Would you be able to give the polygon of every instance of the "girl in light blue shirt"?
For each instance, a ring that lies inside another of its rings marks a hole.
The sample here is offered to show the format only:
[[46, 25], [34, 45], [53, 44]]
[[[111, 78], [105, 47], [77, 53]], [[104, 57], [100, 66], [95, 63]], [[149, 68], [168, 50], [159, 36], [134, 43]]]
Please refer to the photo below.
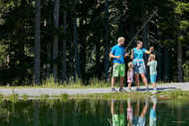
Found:
[[155, 55], [151, 54], [148, 60], [148, 64], [147, 65], [149, 66], [150, 70], [150, 78], [154, 91], [155, 94], [157, 91], [156, 83], [157, 73], [157, 61], [155, 59]]

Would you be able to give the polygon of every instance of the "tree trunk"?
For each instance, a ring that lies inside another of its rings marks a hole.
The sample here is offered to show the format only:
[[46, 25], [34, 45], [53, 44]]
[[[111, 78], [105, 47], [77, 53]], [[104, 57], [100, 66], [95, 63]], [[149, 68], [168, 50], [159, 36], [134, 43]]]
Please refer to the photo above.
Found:
[[182, 64], [182, 45], [181, 41], [178, 40], [177, 53], [177, 62], [178, 76], [178, 82], [183, 82], [183, 77]]
[[[58, 42], [59, 40], [57, 32], [54, 37], [53, 50], [53, 75], [56, 82], [57, 80], [57, 72], [58, 74], [57, 69], [57, 60], [56, 62], [58, 55]], [[56, 31], [59, 27], [59, 14], [60, 0], [55, 0], [54, 7], [54, 12], [53, 17], [54, 15], [54, 25], [56, 29]]]
[[86, 17], [82, 18], [80, 18], [80, 29], [81, 27], [82, 31], [80, 31], [80, 46], [81, 44], [80, 49], [80, 62], [82, 65], [80, 66], [81, 74], [81, 78], [83, 83], [86, 84], [89, 78], [90, 77], [86, 75], [86, 69], [85, 71], [86, 67], [86, 49], [87, 51], [86, 46], [87, 48], [86, 44], [87, 46], [86, 37], [86, 30], [83, 30], [86, 24], [84, 22], [88, 23], [87, 22]]
[[106, 19], [105, 24], [105, 29], [106, 33], [105, 38], [105, 61], [104, 65], [105, 69], [105, 77], [106, 81], [107, 81], [109, 77], [108, 73], [109, 69], [109, 30], [108, 26], [109, 20], [109, 13], [108, 9], [109, 7], [108, 0], [106, 0], [105, 7], [105, 12], [106, 14], [105, 21]]
[[[51, 65], [52, 61], [52, 44], [51, 40], [52, 42], [52, 37], [48, 37], [49, 39], [48, 43], [47, 44], [47, 48], [46, 46], [47, 50], [47, 69], [46, 73], [47, 71], [46, 75], [48, 79], [49, 78], [52, 71], [51, 70], [52, 66], [51, 68], [52, 63]], [[52, 20], [52, 11], [50, 8], [48, 18], [48, 27], [49, 29], [51, 25], [52, 26], [53, 21]], [[51, 2], [53, 1], [49, 1], [49, 5], [47, 6], [51, 6]]]
[[78, 38], [77, 23], [77, 18], [74, 18], [73, 24], [74, 30], [74, 39], [75, 53], [75, 66], [74, 77], [74, 81], [76, 81], [76, 78], [79, 77], [80, 77], [80, 72], [79, 63], [78, 48]]
[[164, 73], [163, 77], [164, 77], [163, 79], [166, 83], [168, 81], [168, 77], [169, 65], [169, 59], [168, 52], [168, 48], [164, 47], [164, 70], [163, 74]]
[[33, 121], [34, 125], [35, 126], [39, 126], [40, 125], [39, 120], [39, 112], [40, 114], [39, 109], [39, 103], [38, 102], [34, 102], [34, 107], [33, 105], [34, 109], [33, 115], [34, 117], [33, 116], [34, 122]]
[[[66, 66], [67, 68], [66, 59], [66, 37], [64, 37], [63, 44], [63, 49], [62, 58], [63, 56], [62, 65], [62, 81], [64, 82], [67, 78], [66, 71], [67, 73]], [[64, 36], [66, 36], [67, 20], [67, 13], [68, 12], [64, 11]]]
[[58, 119], [58, 114], [56, 108], [54, 106], [53, 112], [52, 116], [53, 114], [52, 123], [53, 121], [53, 126], [57, 126], [58, 122], [57, 123]]
[[36, 8], [35, 23], [35, 53], [34, 51], [35, 55], [35, 59], [34, 63], [35, 61], [34, 68], [34, 78], [35, 84], [39, 84], [40, 82], [40, 0], [37, 0], [36, 3]]

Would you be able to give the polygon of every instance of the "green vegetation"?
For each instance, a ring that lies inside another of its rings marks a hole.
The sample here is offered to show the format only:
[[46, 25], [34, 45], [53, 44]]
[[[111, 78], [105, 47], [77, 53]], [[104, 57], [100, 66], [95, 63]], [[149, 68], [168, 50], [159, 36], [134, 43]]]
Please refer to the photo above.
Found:
[[[78, 99], [92, 99], [105, 100], [109, 100], [113, 99], [118, 100], [122, 100], [130, 98], [133, 99], [137, 99], [139, 98], [144, 100], [145, 98], [150, 97], [153, 95], [150, 93], [134, 92], [130, 93], [116, 93], [100, 94], [95, 94], [79, 95], [75, 95], [71, 96], [71, 98]], [[178, 100], [178, 99], [187, 100], [189, 96], [189, 91], [182, 91], [177, 90], [173, 91], [161, 92], [155, 95], [157, 96], [157, 97], [162, 100], [169, 100], [173, 99]]]
[[[126, 36], [126, 48], [129, 44], [128, 50], [132, 49], [135, 45], [135, 40], [131, 43], [129, 43], [145, 22], [146, 24], [136, 38], [144, 41], [144, 47], [147, 48], [151, 45], [155, 47], [158, 63], [158, 74], [159, 81], [167, 82], [174, 81], [189, 81], [188, 75], [189, 71], [189, 50], [188, 46], [189, 42], [189, 5], [188, 0], [145, 0], [141, 1], [131, 0], [81, 0], [27, 0], [1, 0], [0, 5], [0, 84], [13, 86], [18, 85], [29, 85], [41, 83], [53, 87], [58, 84], [71, 84], [79, 79], [78, 85], [71, 85], [71, 87], [79, 86], [90, 84], [91, 78], [97, 78], [97, 80], [104, 80], [108, 79], [108, 68], [112, 65], [108, 57], [108, 53], [114, 44], [115, 46], [118, 36]], [[158, 11], [149, 22], [145, 21], [154, 13], [154, 9]], [[47, 80], [52, 79], [50, 75], [54, 76], [54, 83], [50, 83], [42, 80]]]
[[[144, 100], [147, 98], [152, 96], [152, 93], [148, 92], [133, 92], [129, 93], [102, 93], [86, 94], [68, 95], [69, 94], [54, 95], [50, 96], [46, 94], [46, 95], [37, 96], [33, 97], [30, 97], [26, 95], [20, 96], [20, 98], [17, 94], [7, 95], [9, 96], [0, 95], [0, 102], [7, 100], [13, 102], [18, 102], [18, 100], [22, 100], [26, 101], [30, 98], [31, 99], [37, 99], [41, 101], [48, 102], [46, 101], [56, 100], [56, 99], [61, 101], [64, 102], [65, 102], [72, 99], [79, 100], [85, 99], [96, 100], [113, 100], [111, 99], [118, 100], [126, 100], [129, 98], [131, 98], [133, 100], [139, 99]], [[154, 95], [160, 100], [180, 100], [184, 102], [188, 100], [189, 95], [189, 91], [186, 91], [175, 90], [171, 91], [168, 91], [160, 92], [157, 94]]]
[[[71, 88], [69, 89], [73, 88], [71, 89], [75, 88], [73, 89], [78, 88], [108, 88], [110, 87], [110, 83], [109, 82], [101, 81], [97, 79], [94, 79], [90, 80], [89, 84], [87, 85], [82, 84], [81, 80], [71, 81], [70, 81], [67, 83], [57, 83], [54, 81], [54, 77], [51, 76], [50, 78], [42, 82], [42, 84], [40, 85], [32, 84], [34, 85], [28, 85], [22, 86], [22, 83], [21, 86], [0, 86], [0, 88], [9, 88], [13, 89], [18, 88], [66, 88], [68, 89]], [[117, 84], [117, 88], [118, 86], [120, 84]]]
[[27, 101], [29, 97], [27, 96], [29, 95], [23, 95], [22, 98], [24, 101]]

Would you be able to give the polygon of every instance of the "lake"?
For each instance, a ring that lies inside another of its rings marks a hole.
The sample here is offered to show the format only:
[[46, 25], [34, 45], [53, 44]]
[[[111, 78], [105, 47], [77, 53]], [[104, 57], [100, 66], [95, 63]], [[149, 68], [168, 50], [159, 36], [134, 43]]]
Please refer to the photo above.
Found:
[[55, 100], [26, 100], [28, 101], [20, 100], [15, 103], [8, 101], [2, 101], [0, 104], [0, 126], [185, 126], [189, 125], [189, 101], [169, 100], [164, 100], [158, 99], [154, 96], [144, 99], [146, 100], [136, 99], [129, 99], [121, 101], [113, 100], [115, 99], [109, 100], [73, 100], [73, 99], [65, 101]]

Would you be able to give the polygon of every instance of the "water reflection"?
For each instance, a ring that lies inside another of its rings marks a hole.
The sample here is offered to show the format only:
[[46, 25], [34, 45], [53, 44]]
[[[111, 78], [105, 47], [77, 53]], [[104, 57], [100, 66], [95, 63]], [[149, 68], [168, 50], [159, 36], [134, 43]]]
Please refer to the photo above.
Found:
[[176, 101], [174, 100], [169, 101], [161, 100], [157, 102], [157, 98], [154, 96], [144, 99], [146, 100], [138, 99], [128, 99], [123, 101], [111, 100], [71, 100], [63, 102], [58, 100], [51, 100], [47, 101], [45, 100], [41, 101], [39, 100], [23, 101], [21, 100], [15, 103], [8, 101], [4, 101], [0, 103], [0, 126], [157, 126], [187, 126], [189, 123], [189, 102]]
[[[147, 115], [149, 115], [149, 122], [149, 126], [156, 126], [157, 124], [156, 110], [157, 102], [157, 97], [155, 96], [150, 97], [152, 98], [147, 98], [146, 97], [145, 102], [141, 102], [141, 100], [139, 99], [136, 100], [136, 103], [132, 102], [132, 99], [128, 98], [127, 103], [126, 103], [123, 101], [119, 102], [119, 101], [112, 100], [111, 102], [111, 106], [112, 122], [112, 126], [126, 126], [126, 122], [127, 122], [127, 126], [144, 126], [146, 125], [148, 120], [147, 119]], [[127, 106], [126, 113], [124, 111], [124, 106]], [[150, 100], [152, 101], [152, 105], [149, 103], [151, 103]], [[123, 105], [126, 104], [128, 105]], [[149, 114], [148, 113], [149, 111]]]

